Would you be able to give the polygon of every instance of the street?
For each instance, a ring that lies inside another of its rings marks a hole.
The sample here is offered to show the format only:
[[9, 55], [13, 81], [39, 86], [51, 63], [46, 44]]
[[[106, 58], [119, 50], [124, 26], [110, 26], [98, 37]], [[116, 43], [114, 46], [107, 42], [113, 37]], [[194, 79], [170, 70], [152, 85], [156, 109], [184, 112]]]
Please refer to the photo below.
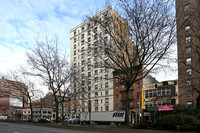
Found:
[[54, 128], [42, 127], [34, 126], [30, 125], [26, 125], [18, 124], [8, 123], [0, 122], [0, 133], [91, 133], [93, 132], [81, 131], [75, 130], [59, 129]]

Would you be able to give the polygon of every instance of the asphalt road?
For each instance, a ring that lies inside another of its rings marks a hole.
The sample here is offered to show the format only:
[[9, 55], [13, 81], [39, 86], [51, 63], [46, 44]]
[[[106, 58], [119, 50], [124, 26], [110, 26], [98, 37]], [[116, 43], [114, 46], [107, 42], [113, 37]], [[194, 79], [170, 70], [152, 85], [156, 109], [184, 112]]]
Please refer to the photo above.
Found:
[[0, 122], [0, 133], [94, 133], [92, 132], [83, 131], [73, 130], [57, 129], [53, 128], [43, 127], [28, 125], [17, 124], [9, 123]]

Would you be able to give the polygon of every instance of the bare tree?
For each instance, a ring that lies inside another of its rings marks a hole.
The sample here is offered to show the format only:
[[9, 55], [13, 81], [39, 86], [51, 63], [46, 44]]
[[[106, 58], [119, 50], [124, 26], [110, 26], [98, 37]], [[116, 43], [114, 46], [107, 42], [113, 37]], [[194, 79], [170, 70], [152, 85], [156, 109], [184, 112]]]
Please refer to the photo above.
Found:
[[100, 39], [94, 44], [93, 51], [101, 60], [98, 64], [98, 66], [113, 70], [120, 75], [117, 77], [124, 83], [126, 88], [125, 109], [125, 122], [127, 126], [129, 123], [129, 93], [131, 85], [144, 78], [148, 73], [157, 67], [159, 62], [167, 58], [167, 54], [171, 45], [175, 43], [175, 38], [176, 36], [175, 31], [176, 25], [174, 9], [174, 3], [169, 0], [158, 0], [154, 1], [146, 0], [136, 0], [132, 1], [126, 0], [119, 0], [118, 3], [123, 19], [120, 17], [114, 9], [108, 11], [99, 13], [104, 17], [99, 17], [99, 15], [94, 16], [89, 18], [89, 22], [93, 26], [93, 30], [96, 31], [97, 27], [104, 31], [103, 33], [95, 32], [94, 36]]
[[39, 39], [34, 40], [36, 41], [36, 47], [30, 50], [32, 51], [27, 53], [27, 62], [31, 67], [31, 71], [27, 72], [26, 73], [33, 76], [38, 77], [42, 80], [44, 85], [47, 86], [50, 91], [52, 91], [55, 103], [56, 121], [57, 122], [58, 122], [59, 104], [60, 102], [57, 96], [64, 86], [68, 83], [70, 75], [70, 71], [69, 64], [66, 58], [65, 53], [62, 53], [63, 49], [61, 50], [59, 47], [58, 38], [56, 37], [51, 40], [46, 36], [45, 40], [40, 41]]

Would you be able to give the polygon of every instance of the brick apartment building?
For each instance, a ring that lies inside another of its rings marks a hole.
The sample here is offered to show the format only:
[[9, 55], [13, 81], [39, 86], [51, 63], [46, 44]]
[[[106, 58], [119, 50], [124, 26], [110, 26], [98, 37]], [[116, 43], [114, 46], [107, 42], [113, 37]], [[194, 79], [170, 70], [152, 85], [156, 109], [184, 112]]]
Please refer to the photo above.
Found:
[[[149, 74], [146, 77], [135, 83], [131, 86], [129, 93], [129, 101], [130, 111], [134, 113], [135, 114], [134, 117], [137, 123], [138, 122], [142, 119], [139, 120], [139, 115], [142, 111], [144, 104], [144, 95], [143, 90], [145, 85], [150, 84], [157, 83], [158, 81]], [[126, 88], [123, 81], [121, 79], [121, 81], [117, 78], [120, 74], [116, 72], [113, 72], [114, 77], [113, 86], [113, 93], [114, 97], [113, 102], [114, 103], [113, 106], [114, 110], [125, 110], [125, 106]], [[140, 78], [139, 75], [138, 78]], [[141, 74], [140, 76], [142, 76]]]
[[28, 88], [27, 87], [24, 83], [20, 82], [13, 81], [2, 78], [0, 78], [0, 115], [2, 116], [6, 116], [10, 118], [14, 117], [13, 116], [13, 110], [17, 108], [27, 108], [28, 106], [28, 98], [24, 93], [23, 95], [22, 91], [27, 92]]
[[178, 71], [179, 103], [182, 104], [196, 104], [196, 99], [198, 95], [198, 94], [195, 90], [195, 89], [200, 90], [200, 60], [199, 62], [200, 56], [200, 41], [199, 37], [200, 33], [200, 18], [199, 14], [200, 10], [200, 1], [198, 0], [176, 0], [176, 7], [177, 29], [177, 37], [178, 59]]

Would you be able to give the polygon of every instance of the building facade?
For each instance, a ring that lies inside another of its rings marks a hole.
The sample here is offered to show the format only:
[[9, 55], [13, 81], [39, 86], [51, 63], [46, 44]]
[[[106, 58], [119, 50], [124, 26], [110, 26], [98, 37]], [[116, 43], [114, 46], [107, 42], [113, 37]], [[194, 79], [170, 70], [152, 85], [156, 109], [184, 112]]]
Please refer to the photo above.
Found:
[[176, 7], [177, 29], [177, 39], [178, 61], [178, 70], [179, 98], [179, 103], [182, 104], [196, 104], [196, 99], [198, 95], [199, 94], [195, 91], [200, 89], [200, 60], [199, 62], [200, 56], [200, 47], [199, 49], [200, 43], [199, 37], [200, 33], [200, 18], [199, 14], [200, 10], [200, 1], [198, 0], [176, 0]]
[[[157, 83], [152, 84], [144, 85], [143, 92], [144, 90], [144, 111], [143, 116], [144, 114], [144, 120], [154, 120], [154, 115], [156, 119], [156, 117], [160, 117], [163, 113], [161, 112], [168, 112], [173, 110], [173, 106], [179, 104], [179, 98], [178, 100], [179, 91], [178, 87], [177, 80], [173, 80], [169, 81], [165, 81]], [[158, 111], [157, 115], [156, 113], [155, 115], [155, 111]]]
[[26, 94], [25, 94], [28, 90], [27, 86], [23, 83], [9, 80], [2, 78], [0, 78], [0, 115], [3, 116], [8, 116], [8, 118], [12, 119], [13, 115], [13, 110], [17, 108], [27, 108], [28, 106], [28, 98]]
[[[102, 63], [97, 54], [104, 54], [102, 53], [98, 53], [98, 48], [94, 48], [96, 44], [101, 41], [100, 38], [104, 38], [104, 40], [109, 42], [114, 48], [114, 42], [110, 41], [111, 39], [108, 33], [99, 25], [97, 23], [86, 20], [86, 21], [73, 28], [70, 32], [71, 36], [70, 41], [71, 39], [71, 64], [74, 69], [74, 76], [72, 79], [73, 85], [72, 89], [73, 93], [78, 93], [80, 94], [78, 99], [83, 99], [81, 104], [86, 107], [82, 110], [87, 112], [88, 108], [88, 101], [85, 99], [90, 99], [91, 103], [91, 111], [111, 111], [114, 109], [113, 106], [113, 70], [102, 68], [104, 67], [99, 67]], [[107, 18], [109, 15], [112, 19], [109, 24], [109, 25], [115, 26], [113, 18], [118, 18], [120, 17], [114, 9], [113, 7], [109, 7], [94, 16], [99, 17], [103, 22], [107, 23]], [[103, 55], [103, 59], [105, 60], [109, 57]], [[81, 92], [87, 92], [87, 94], [79, 93]]]

